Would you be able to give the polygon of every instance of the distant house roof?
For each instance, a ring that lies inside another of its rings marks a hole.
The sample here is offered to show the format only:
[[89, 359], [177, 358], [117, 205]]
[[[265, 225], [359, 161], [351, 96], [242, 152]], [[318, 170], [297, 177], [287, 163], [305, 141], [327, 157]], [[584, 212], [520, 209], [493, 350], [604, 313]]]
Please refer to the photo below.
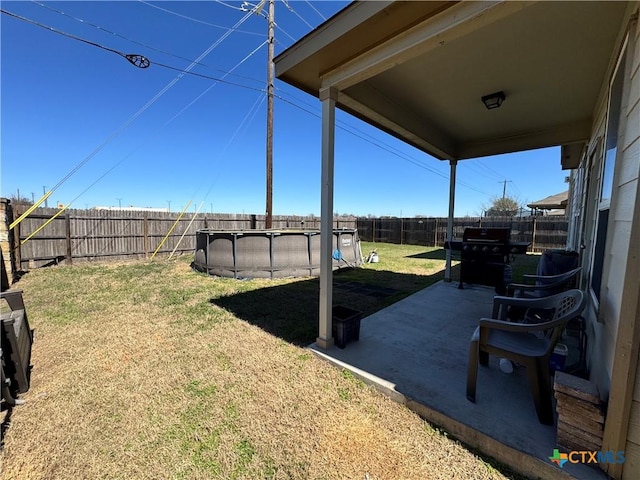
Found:
[[553, 195], [529, 204], [527, 204], [528, 207], [534, 209], [552, 210], [553, 209], [565, 209], [567, 205], [568, 199], [568, 191], [566, 191], [561, 193]]

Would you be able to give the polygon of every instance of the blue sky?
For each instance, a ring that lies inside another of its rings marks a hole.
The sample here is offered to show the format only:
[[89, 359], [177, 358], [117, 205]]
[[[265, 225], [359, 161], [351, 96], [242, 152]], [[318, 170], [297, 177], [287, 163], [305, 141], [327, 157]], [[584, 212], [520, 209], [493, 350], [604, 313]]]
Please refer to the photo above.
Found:
[[[180, 209], [192, 200], [192, 210], [203, 201], [203, 211], [262, 214], [265, 210], [266, 59], [266, 19], [253, 14], [228, 35], [228, 30], [244, 18], [241, 1], [209, 1], [190, 2], [92, 1], [52, 2], [1, 2], [4, 10], [99, 45], [93, 46], [9, 16], [1, 14], [1, 196], [41, 197], [43, 190], [59, 185], [48, 201], [50, 206], [72, 202], [72, 208], [118, 205]], [[334, 211], [341, 213], [405, 216], [447, 216], [449, 166], [342, 112], [337, 113]], [[320, 101], [276, 79], [274, 135], [274, 174], [273, 213], [279, 215], [320, 214]], [[460, 162], [457, 175], [456, 216], [476, 215], [496, 197], [501, 196], [505, 179], [507, 192], [525, 204], [568, 189], [560, 165], [559, 147]], [[347, 5], [346, 1], [276, 1], [276, 55], [328, 18]], [[106, 49], [144, 55], [152, 61], [148, 69], [135, 68], [124, 57]], [[193, 75], [178, 76], [184, 69], [210, 48], [209, 53], [190, 71], [232, 83], [221, 83]]]

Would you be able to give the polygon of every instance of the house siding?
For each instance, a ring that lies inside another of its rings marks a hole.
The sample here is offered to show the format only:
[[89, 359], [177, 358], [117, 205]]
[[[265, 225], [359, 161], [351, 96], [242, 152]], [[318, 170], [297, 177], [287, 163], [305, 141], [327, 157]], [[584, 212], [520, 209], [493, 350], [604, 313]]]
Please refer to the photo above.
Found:
[[[640, 50], [637, 26], [634, 32], [630, 32], [627, 55], [626, 76], [623, 89], [623, 111], [625, 115], [621, 122], [619, 151], [617, 156], [614, 177], [614, 190], [610, 204], [610, 213], [599, 306], [589, 305], [586, 312], [589, 334], [589, 366], [592, 380], [598, 385], [603, 399], [608, 398], [610, 386], [622, 298], [622, 288], [626, 273], [628, 246], [631, 241], [631, 230], [639, 179], [640, 163], [640, 77], [638, 73], [640, 62]], [[594, 127], [588, 152], [605, 136], [605, 122], [608, 103], [606, 99], [610, 83], [606, 81], [601, 95], [602, 101], [595, 117]], [[588, 209], [584, 212], [589, 214], [585, 236], [587, 247], [583, 260], [583, 267], [589, 276], [595, 227], [598, 212], [597, 208]], [[600, 187], [593, 188], [593, 181], [599, 185], [604, 154], [602, 147], [596, 159], [597, 164], [590, 173], [592, 185], [588, 202], [595, 202], [593, 195], [598, 193]], [[612, 70], [615, 65], [617, 53], [612, 60]], [[611, 79], [613, 69], [607, 78]], [[635, 2], [636, 10], [640, 2]]]
[[[637, 21], [635, 31], [629, 35], [633, 40], [629, 42], [633, 48], [630, 72], [630, 84], [628, 104], [629, 111], [624, 144], [624, 154], [629, 160], [620, 171], [620, 181], [627, 185], [634, 185], [633, 189], [637, 196], [638, 189], [640, 156], [640, 29]], [[627, 459], [623, 469], [623, 480], [639, 478], [640, 470], [640, 370], [637, 366], [630, 414], [629, 425], [625, 450]], [[640, 208], [640, 199], [634, 197], [635, 202], [627, 205], [635, 205], [635, 209]], [[640, 367], [640, 361], [636, 364]], [[637, 238], [630, 241], [637, 241]]]
[[[591, 380], [596, 383], [604, 400], [609, 399], [618, 332], [620, 324], [623, 304], [629, 305], [629, 299], [623, 299], [623, 288], [629, 262], [638, 260], [629, 257], [629, 247], [638, 240], [632, 238], [632, 231], [637, 231], [638, 226], [634, 224], [634, 212], [640, 208], [639, 188], [640, 178], [640, 30], [636, 20], [628, 36], [622, 103], [622, 109], [613, 187], [609, 208], [609, 220], [599, 301], [590, 302], [585, 312], [589, 342], [588, 349], [588, 364]], [[599, 105], [595, 112], [592, 132], [587, 151], [580, 168], [583, 179], [582, 191], [571, 191], [574, 196], [587, 196], [582, 213], [585, 222], [584, 231], [577, 234], [586, 247], [583, 253], [582, 264], [584, 271], [583, 285], [589, 292], [595, 232], [599, 211], [598, 202], [604, 157], [604, 145], [609, 85], [618, 55], [617, 51], [612, 54], [610, 71], [603, 84]], [[640, 370], [636, 365], [636, 371], [631, 374], [634, 382], [630, 387], [633, 392], [626, 433], [625, 454], [626, 459], [621, 472], [615, 474], [615, 478], [634, 479], [640, 478]], [[628, 11], [628, 21], [640, 6], [640, 2], [634, 2]], [[574, 182], [580, 174], [573, 171], [572, 175]], [[594, 159], [594, 165], [588, 170], [590, 158]], [[626, 30], [621, 32], [621, 42], [624, 38]], [[576, 248], [579, 242], [577, 237], [573, 242]], [[626, 29], [628, 25], [626, 21], [621, 28]], [[588, 178], [588, 192], [585, 184]]]

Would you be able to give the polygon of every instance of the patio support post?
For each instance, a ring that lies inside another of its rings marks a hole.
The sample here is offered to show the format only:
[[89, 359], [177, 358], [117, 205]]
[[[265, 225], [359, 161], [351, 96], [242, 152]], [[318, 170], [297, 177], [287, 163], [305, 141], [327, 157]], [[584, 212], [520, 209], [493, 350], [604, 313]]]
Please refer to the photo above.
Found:
[[319, 319], [319, 335], [316, 341], [317, 346], [324, 349], [330, 348], [334, 343], [332, 335], [332, 277], [333, 221], [334, 160], [335, 114], [335, 105], [338, 94], [337, 89], [330, 87], [320, 89], [319, 97], [322, 102], [322, 147], [321, 190], [321, 211], [320, 284]]
[[[447, 240], [451, 241], [453, 238], [454, 204], [455, 204], [455, 190], [456, 172], [457, 160], [453, 159], [450, 159], [450, 179], [449, 202], [449, 206], [447, 226]], [[451, 259], [452, 261], [451, 249], [446, 249], [446, 257], [444, 281], [447, 282], [451, 282]]]

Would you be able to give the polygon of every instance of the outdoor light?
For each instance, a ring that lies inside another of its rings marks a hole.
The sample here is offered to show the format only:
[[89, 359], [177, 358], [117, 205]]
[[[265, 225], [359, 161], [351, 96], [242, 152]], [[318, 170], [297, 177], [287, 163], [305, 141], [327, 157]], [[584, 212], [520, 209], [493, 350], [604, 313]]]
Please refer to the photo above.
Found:
[[493, 93], [482, 97], [481, 99], [487, 109], [492, 109], [500, 107], [502, 103], [505, 99], [505, 95], [503, 91], [498, 91], [500, 92]]

